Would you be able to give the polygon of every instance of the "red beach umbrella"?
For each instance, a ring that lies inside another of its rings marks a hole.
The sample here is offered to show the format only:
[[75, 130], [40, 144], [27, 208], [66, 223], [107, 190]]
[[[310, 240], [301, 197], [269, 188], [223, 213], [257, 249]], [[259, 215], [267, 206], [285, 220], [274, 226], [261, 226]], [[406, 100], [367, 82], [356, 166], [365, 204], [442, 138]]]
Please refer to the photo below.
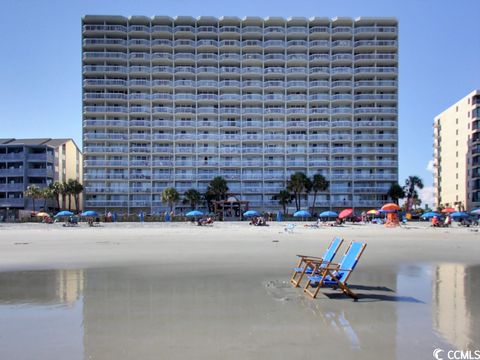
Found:
[[346, 218], [352, 215], [353, 211], [353, 209], [351, 208], [346, 209], [342, 210], [338, 216], [340, 220], [341, 219]]
[[445, 213], [450, 213], [455, 212], [455, 209], [450, 207], [446, 207], [448, 208], [445, 208], [440, 212]]
[[388, 203], [384, 205], [383, 205], [381, 209], [381, 210], [388, 211], [396, 211], [400, 210], [400, 207], [396, 204], [392, 203]]

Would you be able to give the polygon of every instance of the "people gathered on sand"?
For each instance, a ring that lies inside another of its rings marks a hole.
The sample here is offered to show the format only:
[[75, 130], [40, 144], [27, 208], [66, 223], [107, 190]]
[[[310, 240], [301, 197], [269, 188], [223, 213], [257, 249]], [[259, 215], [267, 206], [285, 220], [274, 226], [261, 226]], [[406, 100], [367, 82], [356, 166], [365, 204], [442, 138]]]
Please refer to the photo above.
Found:
[[209, 225], [213, 225], [214, 221], [214, 218], [211, 216], [207, 216], [209, 217], [199, 219], [197, 222], [197, 225], [200, 226]]
[[261, 216], [253, 216], [251, 220], [249, 224], [249, 225], [258, 226], [268, 226], [266, 221], [265, 217]]

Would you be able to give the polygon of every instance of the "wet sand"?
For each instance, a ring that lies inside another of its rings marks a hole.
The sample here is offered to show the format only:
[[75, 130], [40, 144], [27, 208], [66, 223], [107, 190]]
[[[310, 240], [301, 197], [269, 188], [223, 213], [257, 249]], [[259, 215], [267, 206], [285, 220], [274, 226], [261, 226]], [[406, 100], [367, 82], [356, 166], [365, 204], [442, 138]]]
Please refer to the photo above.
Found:
[[[188, 223], [146, 224], [108, 224], [98, 228], [64, 228], [59, 225], [29, 224], [0, 226], [0, 348], [4, 359], [285, 359], [303, 356], [342, 359], [430, 359], [435, 348], [464, 350], [480, 348], [480, 259], [480, 233], [470, 228], [433, 229], [423, 224], [411, 224], [405, 228], [389, 229], [376, 225], [348, 225], [344, 227], [311, 229], [298, 225], [291, 234], [284, 231], [285, 224], [273, 223], [268, 227], [252, 227], [245, 223], [215, 223], [213, 227], [198, 227]], [[355, 302], [332, 290], [324, 290], [315, 301], [305, 297], [301, 290], [292, 288], [288, 282], [297, 252], [320, 256], [333, 236], [341, 236], [347, 241], [367, 241], [367, 248], [350, 281], [353, 290], [359, 294], [360, 300]]]

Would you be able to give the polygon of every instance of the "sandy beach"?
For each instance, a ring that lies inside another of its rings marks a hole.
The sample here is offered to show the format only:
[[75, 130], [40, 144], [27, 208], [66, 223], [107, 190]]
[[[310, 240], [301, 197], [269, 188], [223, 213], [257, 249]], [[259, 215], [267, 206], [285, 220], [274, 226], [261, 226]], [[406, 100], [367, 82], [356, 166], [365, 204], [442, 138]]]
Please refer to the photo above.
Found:
[[[0, 231], [0, 346], [4, 359], [285, 359], [304, 356], [343, 359], [431, 359], [434, 348], [467, 350], [480, 348], [479, 314], [480, 276], [480, 235], [476, 228], [433, 229], [424, 223], [411, 223], [405, 227], [389, 229], [379, 225], [348, 225], [341, 227], [306, 228], [299, 222], [291, 234], [284, 231], [285, 223], [272, 223], [267, 227], [253, 227], [245, 223], [217, 223], [212, 227], [200, 227], [187, 223], [138, 223], [106, 224], [101, 227], [64, 228], [59, 224], [1, 224]], [[297, 254], [321, 255], [334, 235], [345, 239], [341, 254], [351, 240], [367, 242], [367, 248], [349, 282], [361, 300], [354, 302], [337, 291], [326, 289], [314, 300], [306, 297], [301, 289], [295, 289], [288, 282]]]

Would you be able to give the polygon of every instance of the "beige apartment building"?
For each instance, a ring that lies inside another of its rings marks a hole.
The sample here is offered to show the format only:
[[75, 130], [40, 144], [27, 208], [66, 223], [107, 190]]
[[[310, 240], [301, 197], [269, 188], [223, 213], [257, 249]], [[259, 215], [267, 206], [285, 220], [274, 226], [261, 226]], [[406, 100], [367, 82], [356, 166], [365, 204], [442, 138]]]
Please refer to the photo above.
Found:
[[460, 210], [477, 208], [480, 204], [480, 156], [479, 130], [480, 116], [480, 90], [475, 90], [434, 118], [434, 180], [435, 202], [436, 206], [451, 206]]

